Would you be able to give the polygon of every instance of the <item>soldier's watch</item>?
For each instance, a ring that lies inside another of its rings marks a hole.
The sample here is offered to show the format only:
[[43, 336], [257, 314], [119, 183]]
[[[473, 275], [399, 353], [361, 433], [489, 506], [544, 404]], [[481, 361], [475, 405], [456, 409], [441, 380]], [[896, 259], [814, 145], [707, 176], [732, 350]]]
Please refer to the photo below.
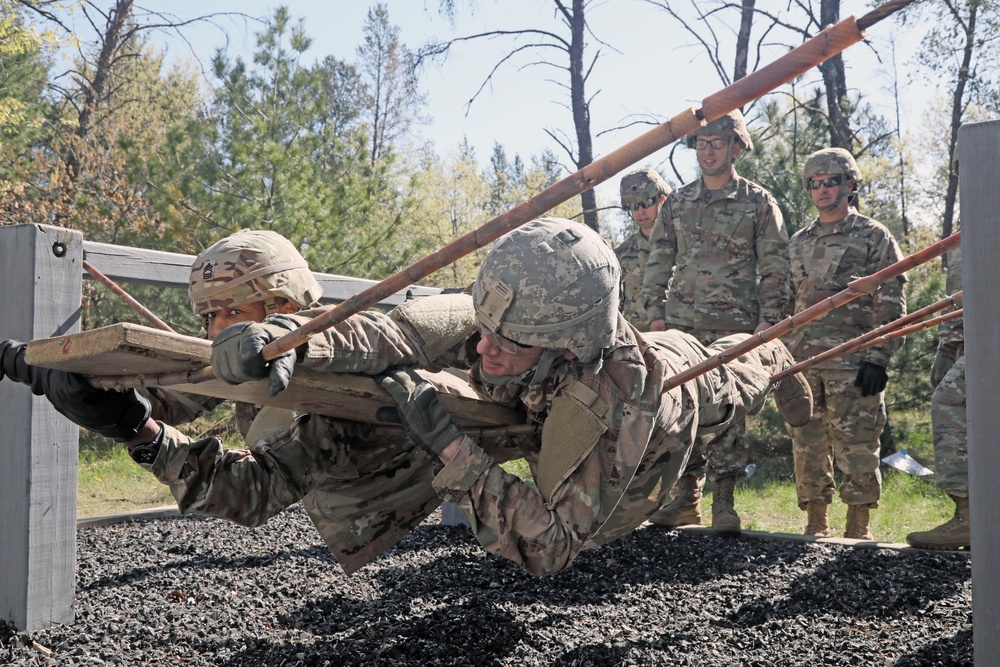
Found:
[[160, 428], [157, 434], [151, 442], [137, 445], [129, 449], [129, 454], [136, 463], [149, 465], [155, 461], [157, 455], [164, 437], [165, 429], [161, 423]]

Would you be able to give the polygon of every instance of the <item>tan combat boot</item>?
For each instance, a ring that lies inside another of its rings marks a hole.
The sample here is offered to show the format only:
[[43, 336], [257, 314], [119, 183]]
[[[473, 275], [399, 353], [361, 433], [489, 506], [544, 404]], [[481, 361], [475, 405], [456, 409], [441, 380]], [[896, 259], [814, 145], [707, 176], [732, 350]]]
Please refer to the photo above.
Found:
[[971, 549], [971, 538], [969, 508], [969, 498], [950, 496], [956, 504], [955, 514], [949, 521], [929, 531], [917, 532], [910, 533], [906, 538], [907, 543], [916, 548], [940, 550], [951, 549]]
[[653, 524], [671, 528], [684, 525], [701, 525], [701, 517], [700, 504], [705, 478], [691, 475], [682, 475], [676, 485], [676, 495], [671, 502], [650, 516], [648, 521]]
[[807, 518], [807, 525], [803, 535], [810, 535], [820, 537], [826, 537], [830, 535], [827, 513], [827, 504], [818, 502], [808, 502], [806, 506]]
[[869, 529], [869, 508], [851, 505], [849, 505], [846, 520], [846, 527], [844, 537], [851, 539], [872, 540], [873, 537]]
[[737, 534], [741, 532], [741, 523], [740, 518], [734, 507], [734, 492], [737, 479], [734, 475], [716, 479], [712, 505], [712, 527], [715, 532], [721, 534]]

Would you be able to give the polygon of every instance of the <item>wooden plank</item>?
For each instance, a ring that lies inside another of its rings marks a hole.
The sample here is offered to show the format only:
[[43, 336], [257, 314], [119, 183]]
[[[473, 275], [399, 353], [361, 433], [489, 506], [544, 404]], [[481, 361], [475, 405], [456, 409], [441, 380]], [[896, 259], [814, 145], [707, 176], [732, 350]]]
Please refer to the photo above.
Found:
[[[136, 248], [131, 248], [96, 242], [84, 241], [85, 260], [114, 281], [127, 281], [158, 286], [187, 288], [191, 265], [195, 257], [191, 255]], [[339, 275], [313, 272], [323, 289], [325, 301], [343, 301], [373, 285], [376, 281]], [[391, 296], [381, 302], [385, 306], [395, 306], [409, 298], [439, 293], [439, 289], [414, 285]]]
[[[121, 323], [67, 336], [32, 341], [27, 348], [26, 361], [32, 365], [69, 371], [96, 376], [131, 376], [183, 372], [208, 365], [211, 347], [209, 341], [130, 323]], [[370, 376], [358, 374], [326, 373], [298, 367], [288, 388], [275, 397], [267, 395], [267, 381], [230, 385], [218, 380], [194, 384], [173, 385], [169, 388], [191, 393], [299, 410], [370, 423], [378, 423], [374, 413], [380, 407], [393, 405], [389, 396]], [[480, 399], [464, 379], [451, 373], [424, 373], [442, 392], [442, 404], [461, 427], [491, 427], [525, 423], [523, 413]]]

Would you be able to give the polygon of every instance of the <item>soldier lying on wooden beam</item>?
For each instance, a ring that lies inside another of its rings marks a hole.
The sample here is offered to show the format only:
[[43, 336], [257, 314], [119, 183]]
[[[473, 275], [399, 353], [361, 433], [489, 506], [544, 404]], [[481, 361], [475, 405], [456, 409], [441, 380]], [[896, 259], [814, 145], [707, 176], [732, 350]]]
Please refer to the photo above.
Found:
[[[324, 516], [318, 491], [337, 489], [347, 481], [379, 474], [366, 461], [375, 447], [410, 457], [409, 480], [421, 480], [410, 500], [401, 494], [393, 511], [407, 520], [384, 520], [378, 527], [409, 530], [441, 499], [453, 500], [469, 520], [473, 533], [487, 550], [510, 558], [534, 575], [565, 569], [581, 550], [604, 544], [633, 530], [663, 503], [684, 466], [696, 434], [725, 427], [731, 420], [761, 408], [770, 387], [770, 376], [794, 363], [780, 342], [768, 342], [728, 364], [664, 393], [664, 380], [747, 337], [738, 334], [706, 347], [679, 331], [640, 335], [618, 314], [620, 270], [613, 252], [596, 233], [581, 224], [559, 219], [538, 219], [512, 232], [498, 242], [485, 259], [471, 294], [438, 295], [409, 301], [388, 313], [358, 313], [268, 363], [259, 350], [305, 321], [309, 314], [269, 316], [262, 323], [246, 321], [228, 327], [213, 338], [212, 365], [218, 377], [233, 384], [268, 378], [274, 392], [287, 385], [297, 363], [319, 371], [364, 373], [376, 376], [398, 405], [384, 420], [399, 420], [409, 436], [404, 442], [364, 437], [365, 426], [330, 418], [315, 438], [317, 416], [295, 413], [278, 429], [261, 429], [261, 439], [249, 433], [250, 449], [224, 452], [213, 438], [194, 442], [163, 422], [135, 422], [117, 434], [131, 449], [145, 452], [143, 465], [170, 486], [183, 511], [218, 516], [253, 526], [301, 498], [315, 520]], [[436, 389], [412, 369], [437, 370], [450, 367], [470, 370], [470, 384], [486, 399], [524, 408], [541, 432], [512, 438], [529, 463], [533, 480], [522, 480], [504, 471], [488, 445], [463, 435], [438, 400]], [[374, 558], [381, 550], [346, 532], [360, 525], [341, 522], [338, 532], [321, 532], [347, 572]], [[795, 375], [777, 387], [778, 404], [789, 422], [804, 423], [811, 415], [811, 395]], [[355, 517], [361, 517], [369, 502], [354, 489]], [[128, 392], [114, 394], [117, 404], [137, 400]], [[402, 483], [391, 476], [369, 481], [392, 485]], [[68, 411], [83, 426], [90, 416]], [[374, 545], [381, 533], [365, 530]]]

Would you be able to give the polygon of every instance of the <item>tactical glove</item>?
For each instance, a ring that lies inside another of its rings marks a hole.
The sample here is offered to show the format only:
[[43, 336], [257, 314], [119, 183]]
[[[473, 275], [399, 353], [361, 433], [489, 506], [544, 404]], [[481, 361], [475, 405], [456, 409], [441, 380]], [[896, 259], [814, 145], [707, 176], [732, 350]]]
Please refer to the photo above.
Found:
[[306, 344], [301, 345], [297, 350], [290, 350], [269, 362], [264, 360], [261, 351], [265, 345], [298, 328], [298, 324], [294, 320], [280, 315], [269, 317], [263, 323], [243, 322], [225, 328], [213, 341], [210, 362], [216, 376], [228, 384], [236, 384], [268, 378], [268, 394], [274, 396], [288, 387], [299, 352], [304, 355]]
[[[32, 385], [32, 368], [24, 362], [26, 344], [16, 340], [7, 339], [0, 342], [0, 380], [7, 377], [27, 385]], [[42, 395], [41, 388], [32, 386], [32, 390], [35, 395]]]
[[436, 458], [453, 441], [461, 435], [461, 431], [451, 418], [449, 414], [440, 404], [437, 390], [425, 379], [409, 367], [402, 367], [388, 371], [377, 378], [380, 385], [390, 394], [397, 406], [396, 409], [388, 408], [380, 408], [376, 413], [376, 418], [382, 421], [401, 422], [404, 430], [416, 445]]
[[881, 392], [885, 389], [888, 378], [886, 367], [871, 362], [866, 361], [862, 362], [855, 380], [854, 385], [861, 388], [861, 396], [865, 397], [877, 394]]
[[952, 343], [943, 343], [939, 345], [932, 365], [930, 378], [932, 387], [937, 387], [960, 355], [961, 343], [954, 342]]
[[118, 442], [126, 442], [134, 439], [151, 414], [151, 407], [149, 401], [133, 389], [121, 392], [96, 388], [90, 385], [83, 376], [68, 372], [29, 366], [24, 360], [26, 345], [17, 341], [5, 340], [0, 343], [0, 378], [5, 376], [30, 386], [34, 395], [45, 395], [56, 410], [74, 423]]

